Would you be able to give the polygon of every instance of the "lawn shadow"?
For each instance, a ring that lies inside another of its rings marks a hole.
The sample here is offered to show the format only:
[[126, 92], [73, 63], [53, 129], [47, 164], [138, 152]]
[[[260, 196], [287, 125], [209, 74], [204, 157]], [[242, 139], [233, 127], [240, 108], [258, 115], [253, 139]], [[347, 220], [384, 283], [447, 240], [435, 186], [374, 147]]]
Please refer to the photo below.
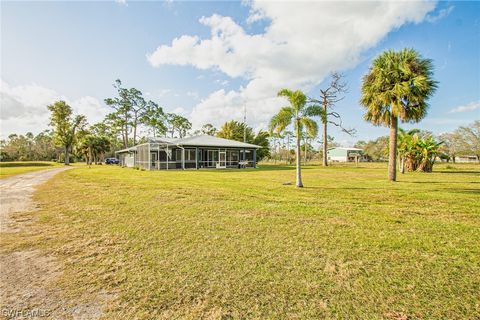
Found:
[[480, 182], [474, 181], [469, 182], [461, 181], [396, 181], [396, 183], [404, 183], [423, 184], [480, 184]]
[[443, 170], [441, 171], [434, 171], [434, 173], [439, 173], [462, 174], [469, 174], [480, 175], [480, 169], [479, 171], [465, 170], [458, 170], [454, 171], [450, 170], [450, 171]]
[[447, 190], [455, 193], [472, 194], [480, 194], [480, 189], [473, 189], [465, 188], [463, 189], [451, 189]]
[[0, 168], [22, 167], [38, 167], [49, 166], [53, 166], [53, 164], [52, 163], [42, 162], [8, 162], [4, 163], [0, 163]]

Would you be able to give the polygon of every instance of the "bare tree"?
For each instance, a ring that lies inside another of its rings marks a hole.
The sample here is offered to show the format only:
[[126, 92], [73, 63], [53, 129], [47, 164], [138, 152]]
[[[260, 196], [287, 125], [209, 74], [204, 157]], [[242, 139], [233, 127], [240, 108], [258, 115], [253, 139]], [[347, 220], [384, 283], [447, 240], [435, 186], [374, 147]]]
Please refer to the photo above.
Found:
[[320, 95], [319, 99], [309, 98], [309, 102], [313, 104], [319, 104], [323, 109], [323, 113], [321, 118], [323, 126], [323, 166], [328, 166], [327, 154], [328, 146], [328, 135], [327, 131], [328, 123], [340, 128], [344, 132], [352, 136], [355, 132], [355, 129], [348, 129], [343, 126], [341, 117], [339, 113], [333, 111], [334, 105], [345, 98], [345, 95], [348, 91], [347, 84], [344, 80], [344, 75], [334, 71], [331, 75], [331, 80], [327, 88], [320, 89]]

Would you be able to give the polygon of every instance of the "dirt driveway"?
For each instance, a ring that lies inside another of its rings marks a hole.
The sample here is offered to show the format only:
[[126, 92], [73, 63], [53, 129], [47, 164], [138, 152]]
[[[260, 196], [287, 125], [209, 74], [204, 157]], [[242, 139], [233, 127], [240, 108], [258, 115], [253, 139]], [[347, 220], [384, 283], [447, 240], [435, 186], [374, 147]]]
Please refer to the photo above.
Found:
[[[102, 312], [102, 304], [96, 301], [103, 299], [93, 299], [91, 303], [73, 303], [64, 297], [61, 290], [54, 285], [56, 281], [63, 271], [62, 266], [55, 257], [47, 255], [41, 251], [34, 249], [11, 252], [6, 252], [0, 244], [0, 319], [98, 319]], [[11, 233], [21, 232], [27, 228], [32, 219], [32, 215], [26, 215], [23, 213], [36, 210], [36, 206], [32, 199], [33, 192], [37, 186], [45, 182], [56, 174], [71, 168], [64, 167], [21, 174], [0, 180], [0, 239]]]
[[36, 187], [37, 186], [45, 182], [59, 172], [70, 169], [70, 167], [61, 167], [63, 168], [47, 169], [48, 170], [35, 171], [23, 174], [15, 175], [11, 177], [0, 179], [0, 232], [15, 232], [21, 227], [21, 223], [15, 223], [15, 213], [31, 211], [35, 210], [35, 205], [31, 199]]

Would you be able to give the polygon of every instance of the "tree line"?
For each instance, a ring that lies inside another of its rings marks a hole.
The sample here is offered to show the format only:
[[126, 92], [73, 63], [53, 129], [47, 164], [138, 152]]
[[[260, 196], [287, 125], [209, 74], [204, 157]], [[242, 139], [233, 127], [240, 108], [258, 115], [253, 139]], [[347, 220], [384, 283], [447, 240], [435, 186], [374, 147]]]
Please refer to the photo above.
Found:
[[[334, 125], [352, 136], [356, 130], [344, 127], [340, 114], [334, 110], [335, 104], [343, 99], [348, 90], [343, 75], [333, 72], [326, 86], [320, 89], [318, 97], [309, 97], [300, 90], [282, 89], [277, 94], [289, 103], [271, 118], [268, 131], [255, 132], [244, 123], [232, 120], [217, 128], [210, 124], [206, 124], [198, 130], [192, 132], [192, 123], [181, 115], [165, 112], [163, 108], [153, 101], [146, 99], [139, 89], [125, 87], [119, 79], [113, 85], [117, 92], [115, 97], [103, 99], [112, 110], [101, 123], [89, 125], [83, 115], [74, 115], [71, 107], [65, 101], [58, 101], [47, 107], [51, 114], [50, 123], [52, 130], [34, 136], [30, 133], [24, 136], [10, 135], [8, 139], [1, 141], [1, 160], [49, 160], [63, 156], [65, 164], [69, 164], [71, 153], [75, 158], [84, 159], [89, 163], [101, 163], [107, 154], [113, 155], [114, 151], [147, 141], [145, 134], [155, 137], [160, 136], [182, 138], [189, 134], [206, 134], [256, 144], [263, 147], [257, 154], [257, 160], [271, 158], [289, 163], [295, 160], [297, 174], [296, 185], [302, 188], [301, 161], [305, 162], [314, 155], [320, 155], [324, 166], [328, 165], [328, 148], [336, 144], [328, 133], [328, 126]], [[480, 160], [479, 142], [480, 122], [476, 121], [471, 125], [459, 128], [453, 132], [434, 137], [431, 133], [415, 130], [406, 132], [399, 128], [399, 122], [416, 123], [425, 117], [429, 106], [428, 101], [439, 85], [433, 78], [433, 65], [431, 59], [426, 59], [413, 49], [404, 49], [399, 51], [387, 50], [374, 59], [362, 82], [360, 105], [365, 108], [364, 119], [376, 125], [389, 127], [390, 135], [370, 141], [359, 141], [356, 146], [362, 148], [366, 156], [375, 161], [389, 159], [388, 180], [396, 181], [397, 157], [401, 172], [417, 170], [430, 172], [437, 156], [448, 161], [455, 161], [455, 157], [461, 155], [474, 155]], [[317, 151], [312, 146], [319, 133], [319, 122], [322, 127], [321, 149]]]
[[141, 91], [135, 88], [125, 88], [120, 80], [116, 80], [113, 85], [117, 92], [117, 96], [104, 99], [106, 105], [113, 111], [107, 115], [103, 121], [90, 125], [84, 115], [75, 115], [70, 105], [63, 101], [57, 101], [46, 107], [50, 113], [50, 124], [51, 130], [47, 130], [35, 136], [31, 132], [24, 135], [11, 134], [7, 139], [0, 141], [0, 161], [53, 160], [70, 164], [72, 155], [74, 160], [84, 160], [89, 164], [99, 164], [103, 162], [106, 156], [113, 156], [115, 151], [145, 142], [147, 136], [160, 137], [183, 138], [189, 134], [206, 134], [234, 140], [243, 141], [262, 146], [257, 153], [257, 161], [269, 156], [269, 134], [261, 130], [255, 133], [253, 129], [245, 124], [233, 120], [226, 122], [219, 130], [210, 124], [206, 124], [200, 129], [192, 132], [192, 123], [185, 117], [179, 114], [164, 112], [163, 108], [153, 101], [145, 99]]

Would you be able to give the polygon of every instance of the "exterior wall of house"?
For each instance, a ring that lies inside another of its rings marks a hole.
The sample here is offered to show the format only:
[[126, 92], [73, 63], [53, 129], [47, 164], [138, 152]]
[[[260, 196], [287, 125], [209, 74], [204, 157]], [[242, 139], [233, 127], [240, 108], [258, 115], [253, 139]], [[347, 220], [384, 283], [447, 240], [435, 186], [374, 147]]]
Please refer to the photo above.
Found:
[[330, 161], [339, 162], [354, 162], [357, 156], [359, 161], [362, 161], [363, 158], [361, 150], [342, 148], [335, 148], [328, 150], [327, 156]]
[[455, 162], [460, 163], [474, 163], [478, 162], [476, 157], [474, 156], [459, 156], [455, 157]]
[[[256, 149], [206, 147], [183, 146], [185, 147], [172, 146], [166, 147], [148, 143], [137, 146], [136, 157], [135, 155], [134, 165], [146, 170], [184, 169], [221, 168], [235, 168], [256, 167]], [[127, 161], [131, 161], [126, 154], [120, 154], [121, 164], [127, 166]]]
[[125, 155], [124, 160], [124, 166], [133, 168], [135, 165], [135, 155], [132, 153], [133, 154], [129, 154]]
[[332, 161], [343, 162], [347, 162], [348, 160], [347, 153], [348, 155], [347, 150], [343, 149], [330, 149], [332, 150], [328, 150], [327, 154], [328, 156], [328, 160]]
[[129, 167], [134, 167], [135, 165], [135, 153], [123, 153], [118, 155], [119, 163], [120, 166]]

